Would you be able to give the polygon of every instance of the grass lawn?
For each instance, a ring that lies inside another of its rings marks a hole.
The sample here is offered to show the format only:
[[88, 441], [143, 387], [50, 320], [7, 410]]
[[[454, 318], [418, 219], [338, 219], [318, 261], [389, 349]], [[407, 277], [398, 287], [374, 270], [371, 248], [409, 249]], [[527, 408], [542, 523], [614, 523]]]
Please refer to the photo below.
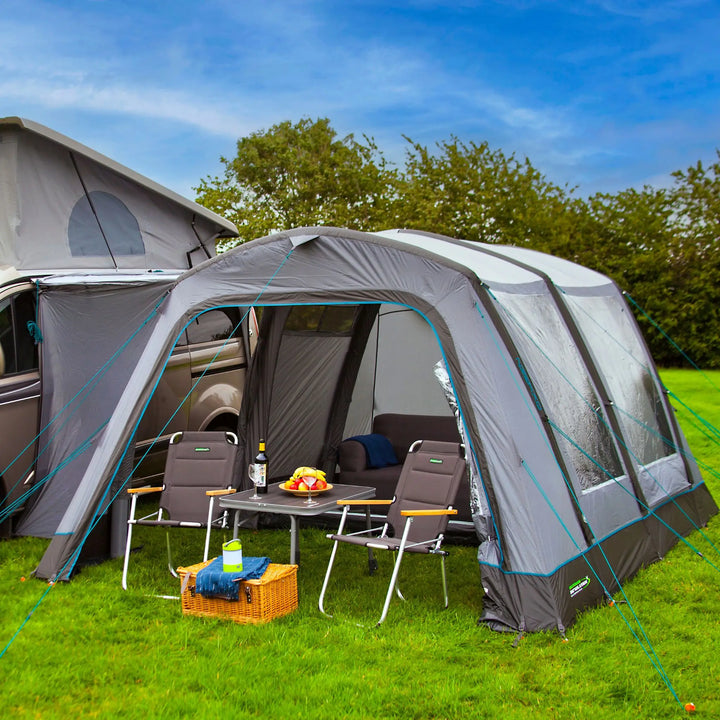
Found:
[[[330, 620], [318, 613], [317, 600], [331, 545], [319, 528], [301, 530], [300, 605], [295, 613], [267, 624], [253, 626], [181, 615], [179, 602], [157, 599], [152, 593], [178, 594], [180, 584], [163, 569], [163, 533], [138, 528], [127, 593], [120, 588], [121, 559], [83, 569], [72, 582], [55, 585], [0, 659], [4, 713], [13, 718], [116, 717], [120, 718], [241, 717], [274, 718], [557, 718], [582, 720], [612, 718], [672, 718], [686, 715], [682, 705], [693, 701], [699, 718], [720, 718], [720, 663], [715, 655], [720, 644], [720, 522], [717, 517], [688, 540], [705, 554], [705, 560], [683, 543], [625, 585], [626, 594], [682, 704], [678, 703], [619, 614], [632, 618], [626, 605], [588, 609], [569, 630], [566, 643], [555, 633], [530, 634], [513, 647], [514, 635], [497, 634], [475, 624], [481, 610], [480, 580], [475, 547], [454, 545], [449, 548], [450, 609], [442, 611], [439, 563], [434, 557], [407, 556], [400, 581], [408, 602], [394, 601], [386, 623], [378, 629], [358, 628], [353, 621], [368, 622], [379, 615], [391, 562], [382, 556], [379, 573], [369, 578], [363, 552], [343, 547], [327, 606], [345, 620]], [[30, 577], [48, 541], [25, 538], [0, 543], [0, 649], [6, 645], [49, 587]], [[720, 373], [707, 373], [714, 386], [692, 371], [666, 371], [662, 376], [671, 391], [715, 426], [720, 426]], [[242, 533], [245, 555], [268, 555], [276, 562], [287, 562], [289, 541], [286, 529]], [[720, 449], [700, 431], [698, 420], [684, 410], [677, 412], [693, 451], [708, 467], [720, 469]], [[176, 536], [176, 563], [193, 564], [202, 557], [202, 534], [186, 531]], [[720, 499], [720, 483], [711, 471], [703, 471], [709, 488]], [[214, 537], [214, 553], [220, 552], [221, 533]]]

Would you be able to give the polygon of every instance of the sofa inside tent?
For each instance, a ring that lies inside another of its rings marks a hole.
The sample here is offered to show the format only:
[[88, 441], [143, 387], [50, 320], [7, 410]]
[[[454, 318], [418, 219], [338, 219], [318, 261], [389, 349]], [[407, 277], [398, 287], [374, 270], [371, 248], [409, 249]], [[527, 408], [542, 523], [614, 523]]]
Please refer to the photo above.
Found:
[[367, 233], [325, 227], [296, 229], [246, 243], [183, 274], [162, 301], [134, 368], [102, 432], [38, 570], [40, 577], [69, 577], [84, 539], [124, 479], [119, 471], [131, 437], [180, 332], [198, 313], [228, 305], [261, 308], [260, 337], [245, 386], [238, 433], [242, 443], [235, 484], [246, 485], [246, 470], [260, 438], [266, 438], [272, 477], [287, 477], [298, 464], [314, 465], [334, 474], [342, 440], [370, 431], [374, 418], [384, 413], [453, 417], [468, 453], [467, 508], [477, 538], [484, 622], [496, 629], [527, 631], [568, 628], [581, 608], [597, 603], [643, 566], [660, 558], [680, 539], [718, 512], [676, 422], [648, 350], [618, 288], [606, 277], [572, 263], [522, 248], [479, 244], [410, 231]]

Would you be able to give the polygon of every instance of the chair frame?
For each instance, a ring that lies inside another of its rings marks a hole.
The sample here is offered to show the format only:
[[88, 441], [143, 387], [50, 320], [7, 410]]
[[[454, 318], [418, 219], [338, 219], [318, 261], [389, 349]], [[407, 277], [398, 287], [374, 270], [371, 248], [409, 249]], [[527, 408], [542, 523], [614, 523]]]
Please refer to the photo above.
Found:
[[[136, 518], [136, 511], [138, 498], [148, 494], [161, 493], [167, 488], [165, 482], [162, 486], [152, 487], [128, 488], [127, 492], [131, 498], [131, 505], [129, 517], [127, 523], [127, 536], [121, 583], [122, 589], [127, 590], [127, 578], [131, 548], [133, 527], [137, 525], [156, 526], [164, 526], [166, 530], [167, 564], [169, 572], [175, 577], [179, 577], [173, 565], [169, 531], [171, 527], [188, 528], [206, 528], [203, 562], [207, 561], [212, 527], [220, 523], [220, 527], [227, 528], [227, 511], [219, 518], [213, 521], [213, 514], [216, 497], [237, 493], [237, 490], [229, 486], [223, 489], [206, 490], [205, 494], [209, 501], [207, 518], [206, 522], [189, 521], [164, 519], [162, 507], [140, 518]], [[225, 435], [233, 445], [238, 446], [238, 437], [233, 433], [226, 431]], [[184, 434], [178, 431], [170, 439], [171, 445]]]
[[[339, 500], [337, 505], [344, 506], [338, 530], [336, 534], [328, 534], [326, 538], [334, 540], [330, 558], [318, 601], [319, 611], [330, 618], [334, 616], [325, 610], [325, 596], [334, 565], [339, 544], [343, 538], [367, 538], [365, 543], [352, 543], [363, 546], [370, 550], [385, 550], [397, 553], [394, 557], [394, 567], [386, 594], [381, 615], [375, 626], [380, 626], [386, 618], [394, 591], [402, 601], [404, 598], [397, 583], [402, 560], [405, 552], [422, 552], [439, 556], [441, 560], [441, 572], [443, 588], [444, 608], [449, 606], [445, 560], [449, 553], [441, 548], [445, 535], [442, 531], [430, 539], [412, 542], [408, 541], [413, 521], [419, 517], [456, 515], [458, 510], [450, 506], [419, 510], [401, 510], [400, 514], [405, 520], [399, 545], [388, 534], [391, 525], [386, 521], [382, 526], [345, 534], [343, 533], [350, 508], [360, 506], [390, 506], [403, 499], [396, 496], [391, 500]], [[424, 441], [420, 440], [412, 444], [407, 457], [420, 448]], [[441, 443], [446, 446], [458, 448], [464, 452], [464, 447], [456, 443]], [[455, 482], [455, 488], [459, 483], [462, 472]]]

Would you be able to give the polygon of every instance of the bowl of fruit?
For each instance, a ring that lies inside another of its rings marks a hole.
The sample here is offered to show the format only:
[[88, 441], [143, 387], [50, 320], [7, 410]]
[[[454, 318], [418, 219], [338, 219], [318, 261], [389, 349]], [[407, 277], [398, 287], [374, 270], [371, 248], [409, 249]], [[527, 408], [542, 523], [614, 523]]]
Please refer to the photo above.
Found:
[[296, 469], [292, 476], [284, 483], [280, 487], [284, 490], [298, 496], [307, 496], [309, 492], [314, 495], [330, 490], [334, 486], [325, 480], [325, 472], [311, 467], [303, 466]]

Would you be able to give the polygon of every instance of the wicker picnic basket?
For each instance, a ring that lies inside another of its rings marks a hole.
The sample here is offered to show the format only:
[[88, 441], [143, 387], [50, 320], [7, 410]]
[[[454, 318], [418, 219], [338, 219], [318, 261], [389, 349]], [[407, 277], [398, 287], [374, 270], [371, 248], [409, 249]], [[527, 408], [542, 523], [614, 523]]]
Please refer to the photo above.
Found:
[[178, 569], [182, 586], [181, 601], [183, 614], [202, 616], [227, 618], [239, 623], [263, 623], [294, 611], [298, 605], [297, 576], [297, 565], [269, 564], [261, 579], [241, 581], [239, 591], [239, 600], [233, 601], [217, 598], [207, 598], [195, 592], [197, 573], [213, 560]]

